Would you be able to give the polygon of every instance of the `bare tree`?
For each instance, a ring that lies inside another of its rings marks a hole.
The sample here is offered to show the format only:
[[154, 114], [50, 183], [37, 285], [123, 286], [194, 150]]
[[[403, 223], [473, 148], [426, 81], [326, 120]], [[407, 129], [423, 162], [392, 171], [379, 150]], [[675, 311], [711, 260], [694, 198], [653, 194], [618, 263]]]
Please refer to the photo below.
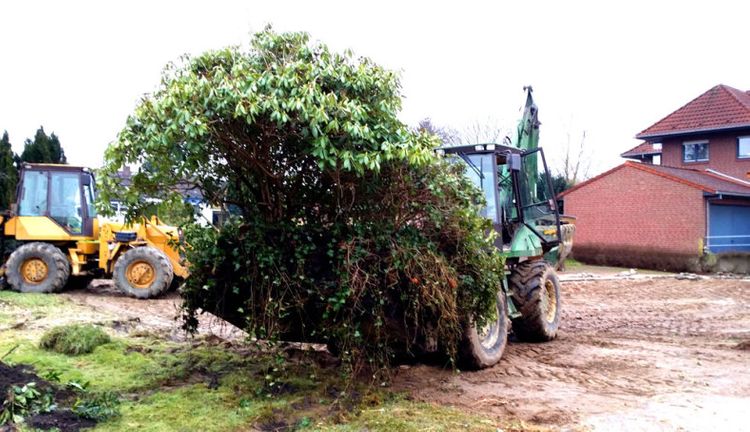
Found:
[[496, 143], [501, 143], [504, 139], [510, 135], [511, 131], [505, 127], [504, 128], [499, 120], [488, 118], [483, 121], [476, 121], [463, 128], [459, 135], [462, 143], [467, 144]]
[[418, 130], [430, 133], [438, 137], [442, 141], [444, 145], [451, 146], [460, 144], [461, 140], [457, 131], [449, 127], [445, 127], [436, 125], [432, 122], [431, 118], [427, 117], [420, 121], [417, 128]]
[[572, 186], [585, 179], [588, 178], [591, 165], [591, 155], [586, 144], [586, 132], [584, 129], [581, 133], [580, 141], [574, 142], [570, 132], [567, 133], [567, 138], [564, 149], [561, 165], [559, 169], [559, 175], [565, 178], [566, 182]]

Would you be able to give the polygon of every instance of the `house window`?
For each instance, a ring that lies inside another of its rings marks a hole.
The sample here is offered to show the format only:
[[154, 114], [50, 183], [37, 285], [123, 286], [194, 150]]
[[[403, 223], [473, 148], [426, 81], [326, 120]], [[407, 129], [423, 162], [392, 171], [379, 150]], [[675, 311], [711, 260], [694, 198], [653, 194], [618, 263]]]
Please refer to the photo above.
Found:
[[750, 136], [744, 136], [742, 137], [738, 137], [738, 144], [737, 154], [739, 158], [750, 158]]
[[657, 154], [655, 155], [653, 155], [652, 162], [653, 165], [661, 165], [661, 155]]
[[692, 141], [688, 142], [683, 142], [683, 162], [694, 162], [707, 161], [709, 160], [708, 141]]

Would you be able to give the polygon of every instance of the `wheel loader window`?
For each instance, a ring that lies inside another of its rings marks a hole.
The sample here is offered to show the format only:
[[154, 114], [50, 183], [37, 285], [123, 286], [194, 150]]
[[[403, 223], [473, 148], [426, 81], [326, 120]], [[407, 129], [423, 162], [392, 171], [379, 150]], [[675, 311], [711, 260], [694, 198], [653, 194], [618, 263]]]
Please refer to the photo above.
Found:
[[89, 184], [85, 186], [85, 195], [86, 203], [88, 211], [88, 217], [92, 218], [96, 217], [96, 210], [95, 206], [93, 186], [92, 182], [89, 182]]
[[23, 186], [21, 193], [21, 199], [19, 204], [18, 213], [21, 216], [45, 216], [47, 211], [48, 181], [48, 177], [46, 172], [36, 171], [24, 171]]
[[83, 215], [83, 210], [81, 202], [80, 173], [74, 172], [51, 172], [50, 197], [50, 217], [67, 230], [74, 234], [81, 234]]

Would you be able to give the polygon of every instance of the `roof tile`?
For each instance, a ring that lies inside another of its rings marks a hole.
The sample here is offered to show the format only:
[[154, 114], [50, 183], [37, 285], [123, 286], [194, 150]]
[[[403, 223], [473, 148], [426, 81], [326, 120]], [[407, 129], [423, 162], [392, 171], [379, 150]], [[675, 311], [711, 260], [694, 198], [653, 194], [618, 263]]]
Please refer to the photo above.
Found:
[[629, 158], [636, 157], [643, 155], [656, 155], [662, 153], [661, 149], [656, 149], [654, 143], [644, 142], [635, 147], [621, 154], [621, 157], [625, 158]]
[[585, 186], [620, 169], [627, 168], [633, 168], [669, 179], [709, 193], [716, 193], [720, 192], [732, 194], [746, 194], [750, 195], [750, 185], [739, 179], [734, 180], [729, 176], [717, 175], [710, 172], [698, 170], [640, 163], [632, 161], [628, 161], [604, 173], [578, 184], [567, 190], [561, 193], [558, 197], [562, 197], [573, 191]]
[[663, 136], [717, 129], [724, 129], [734, 127], [750, 126], [750, 92], [745, 92], [726, 85], [717, 85], [638, 134], [635, 138], [659, 138]]

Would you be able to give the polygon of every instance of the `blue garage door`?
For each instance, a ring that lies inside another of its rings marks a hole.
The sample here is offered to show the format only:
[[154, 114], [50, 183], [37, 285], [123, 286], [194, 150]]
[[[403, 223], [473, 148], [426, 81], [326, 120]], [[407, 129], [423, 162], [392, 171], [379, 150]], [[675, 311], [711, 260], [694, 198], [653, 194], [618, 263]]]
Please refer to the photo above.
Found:
[[714, 253], [727, 252], [750, 252], [750, 206], [726, 205], [710, 204], [709, 211], [709, 233], [708, 244], [710, 251]]

